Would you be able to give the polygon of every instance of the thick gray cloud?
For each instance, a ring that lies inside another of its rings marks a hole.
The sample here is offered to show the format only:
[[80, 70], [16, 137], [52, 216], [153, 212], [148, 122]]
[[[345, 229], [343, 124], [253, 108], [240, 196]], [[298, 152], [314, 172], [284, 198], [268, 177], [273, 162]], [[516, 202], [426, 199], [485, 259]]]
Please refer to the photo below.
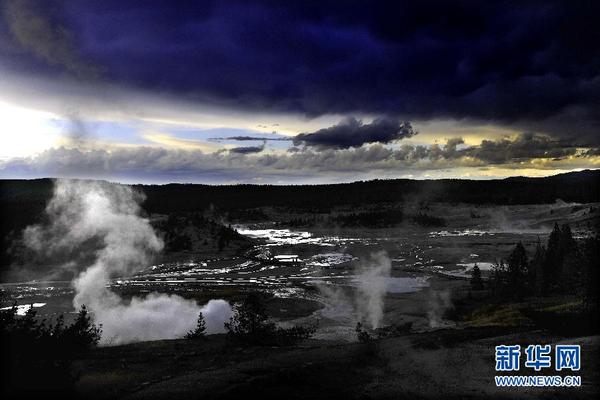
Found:
[[588, 157], [600, 156], [600, 147], [596, 148], [591, 148], [585, 151], [581, 156]]
[[358, 147], [368, 143], [389, 143], [398, 140], [414, 136], [417, 132], [412, 128], [410, 122], [402, 122], [395, 118], [387, 117], [380, 117], [375, 119], [369, 124], [364, 124], [362, 121], [352, 117], [348, 117], [339, 122], [338, 124], [327, 128], [320, 129], [311, 133], [301, 133], [294, 137], [294, 145], [316, 146], [322, 148], [343, 148]]
[[242, 154], [253, 154], [262, 152], [265, 148], [266, 142], [262, 142], [264, 143], [260, 146], [247, 146], [237, 147], [229, 149], [229, 152], [233, 153]]
[[293, 139], [291, 138], [282, 136], [277, 134], [278, 133], [274, 132], [270, 135], [279, 135], [274, 137], [268, 137], [246, 136], [240, 136], [218, 137], [211, 138], [208, 140], [215, 141], [289, 141]]
[[470, 148], [464, 151], [465, 154], [491, 164], [500, 164], [508, 162], [513, 162], [532, 159], [547, 158], [560, 159], [569, 156], [576, 155], [578, 151], [576, 145], [564, 140], [556, 140], [544, 135], [538, 135], [531, 133], [525, 133], [520, 135], [514, 140], [502, 139], [494, 141], [492, 140], [483, 140], [480, 146]]
[[[171, 1], [131, 2], [104, 0], [99, 2], [50, 0], [5, 0], [0, 10], [0, 57], [2, 70], [50, 81], [73, 75], [84, 81], [98, 69], [102, 72], [102, 82], [91, 82], [101, 88], [104, 83], [127, 89], [172, 96], [185, 101], [240, 110], [308, 115], [392, 115], [413, 120], [446, 119], [483, 121], [523, 131], [544, 132], [559, 138], [577, 138], [593, 146], [600, 146], [600, 46], [600, 28], [592, 16], [600, 14], [600, 1], [548, 1], [522, 0], [516, 8], [509, 2], [381, 1], [274, 2], [270, 0], [181, 2], [174, 7]], [[360, 141], [344, 145], [350, 147], [360, 145]]]
[[379, 171], [381, 176], [395, 176], [412, 171], [416, 173], [434, 170], [495, 165], [508, 168], [523, 167], [520, 163], [540, 159], [552, 161], [535, 164], [529, 163], [530, 168], [557, 168], [552, 162], [560, 162], [562, 167], [580, 168], [587, 166], [585, 158], [599, 155], [599, 148], [579, 148], [564, 142], [559, 142], [542, 135], [523, 134], [513, 140], [501, 139], [495, 141], [485, 140], [479, 146], [465, 146], [462, 138], [452, 138], [442, 145], [435, 144], [430, 146], [405, 144], [395, 147], [376, 143], [345, 149], [330, 147], [325, 148], [301, 147], [292, 152], [265, 152], [260, 148], [248, 150], [235, 149], [210, 153], [186, 150], [170, 150], [152, 147], [120, 148], [109, 151], [59, 148], [45, 151], [35, 157], [11, 160], [0, 163], [0, 178], [25, 178], [51, 176], [113, 179], [130, 182], [142, 181], [165, 182], [242, 182], [260, 178], [264, 182], [278, 182], [307, 181], [314, 178], [332, 182], [341, 177], [345, 179], [361, 179]]
[[20, 45], [40, 59], [45, 61], [51, 65], [57, 65], [61, 66], [74, 75], [80, 78], [96, 78], [99, 69], [84, 61], [78, 53], [77, 47], [72, 36], [66, 28], [52, 20], [48, 14], [38, 8], [42, 4], [29, 0], [6, 0], [3, 10], [4, 17], [13, 36]]

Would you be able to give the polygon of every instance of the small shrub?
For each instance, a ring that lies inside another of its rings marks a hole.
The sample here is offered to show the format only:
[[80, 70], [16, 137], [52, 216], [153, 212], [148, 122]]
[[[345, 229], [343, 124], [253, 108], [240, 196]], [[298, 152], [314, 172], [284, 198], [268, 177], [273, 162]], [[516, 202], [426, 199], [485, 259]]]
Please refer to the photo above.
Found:
[[277, 328], [275, 332], [275, 337], [274, 344], [282, 346], [293, 345], [303, 340], [310, 338], [315, 333], [317, 328], [316, 325], [310, 326], [297, 326], [299, 325], [288, 328]]

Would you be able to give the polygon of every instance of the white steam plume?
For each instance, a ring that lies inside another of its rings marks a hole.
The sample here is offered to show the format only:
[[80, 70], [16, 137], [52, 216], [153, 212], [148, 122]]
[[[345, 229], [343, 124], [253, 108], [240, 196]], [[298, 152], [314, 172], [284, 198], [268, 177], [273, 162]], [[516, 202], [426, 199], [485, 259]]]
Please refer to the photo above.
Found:
[[359, 321], [374, 329], [381, 327], [384, 314], [384, 301], [388, 288], [391, 269], [391, 261], [385, 251], [381, 251], [372, 254], [357, 267], [354, 281], [357, 290], [351, 295], [340, 287], [333, 287], [326, 285], [318, 286], [322, 296], [327, 297], [328, 304], [321, 314], [326, 317], [354, 325]]
[[428, 300], [428, 304], [429, 308], [427, 313], [429, 326], [431, 328], [439, 328], [448, 326], [449, 322], [444, 320], [443, 316], [446, 311], [452, 307], [451, 291], [446, 290], [440, 291], [430, 291], [430, 296]]
[[177, 296], [153, 293], [144, 298], [133, 297], [128, 303], [108, 288], [110, 278], [119, 275], [128, 275], [146, 266], [153, 254], [159, 252], [163, 246], [147, 219], [141, 217], [139, 204], [143, 196], [126, 186], [101, 182], [56, 180], [54, 194], [46, 210], [51, 222], [45, 226], [38, 225], [25, 229], [24, 238], [29, 247], [49, 254], [67, 250], [93, 251], [93, 262], [72, 282], [75, 289], [74, 307], [79, 308], [83, 303], [92, 311], [95, 321], [103, 325], [102, 343], [119, 344], [144, 340], [166, 339], [180, 337], [195, 326], [198, 314], [202, 311], [207, 322], [207, 333], [215, 333], [223, 330], [223, 324], [231, 315], [231, 307], [223, 300], [211, 301], [202, 309], [194, 302]]
[[375, 329], [380, 327], [383, 319], [384, 309], [384, 299], [387, 291], [388, 279], [390, 275], [391, 267], [391, 261], [385, 251], [372, 253], [368, 262], [361, 264], [357, 278], [358, 284], [357, 310], [359, 319], [368, 322], [371, 327]]

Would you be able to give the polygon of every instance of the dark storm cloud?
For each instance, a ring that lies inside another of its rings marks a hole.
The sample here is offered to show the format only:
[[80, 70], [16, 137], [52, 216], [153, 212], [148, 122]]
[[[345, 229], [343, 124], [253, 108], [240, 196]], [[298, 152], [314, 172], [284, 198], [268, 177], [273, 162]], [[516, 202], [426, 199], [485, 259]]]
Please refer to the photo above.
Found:
[[417, 132], [412, 127], [410, 122], [401, 122], [394, 118], [384, 117], [376, 118], [369, 124], [364, 124], [363, 122], [352, 117], [348, 117], [336, 125], [326, 128], [321, 129], [311, 133], [302, 133], [295, 136], [293, 142], [295, 146], [301, 145], [310, 146], [338, 148], [360, 147], [364, 144], [371, 143], [386, 143], [414, 136]]
[[541, 158], [561, 159], [568, 156], [572, 156], [577, 154], [577, 147], [571, 143], [564, 141], [558, 141], [546, 136], [529, 133], [520, 134], [515, 140], [504, 139], [494, 140], [483, 140], [480, 146], [473, 147], [464, 151], [464, 154], [492, 164], [496, 164]]
[[[492, 164], [507, 168], [521, 168], [524, 161], [530, 168], [547, 169], [560, 167], [579, 168], [587, 166], [585, 158], [600, 155], [599, 148], [583, 149], [583, 153], [568, 144], [556, 142], [545, 136], [524, 134], [511, 142], [505, 139], [485, 142], [476, 146], [466, 146], [462, 138], [450, 138], [442, 145], [435, 144], [430, 146], [403, 144], [395, 148], [378, 143], [345, 149], [333, 148], [317, 149], [303, 146], [292, 152], [273, 153], [259, 151], [234, 149], [210, 153], [193, 150], [180, 150], [151, 147], [117, 148], [111, 150], [97, 149], [53, 148], [27, 158], [17, 158], [0, 162], [0, 178], [13, 177], [27, 178], [49, 176], [78, 177], [96, 177], [131, 180], [142, 179], [160, 179], [164, 181], [190, 181], [210, 179], [220, 183], [227, 179], [237, 181], [253, 177], [275, 177], [288, 181], [296, 176], [308, 177], [325, 176], [332, 177], [345, 175], [353, 179], [360, 179], [361, 175], [373, 171], [383, 171], [390, 173], [469, 167], [480, 168]], [[537, 159], [544, 160], [539, 163], [531, 163]]]
[[600, 156], [600, 147], [596, 147], [598, 148], [592, 148], [585, 151], [582, 155], [584, 157], [589, 157]]
[[265, 148], [265, 142], [260, 146], [249, 146], [237, 147], [229, 149], [230, 154], [231, 153], [244, 154], [253, 154], [262, 152]]
[[216, 141], [223, 141], [227, 140], [236, 141], [286, 141], [293, 140], [289, 138], [279, 137], [275, 138], [247, 136], [231, 136], [229, 137], [223, 137], [209, 138], [209, 140]]
[[[326, 113], [392, 115], [410, 119], [439, 117], [481, 119], [501, 123], [514, 123], [531, 131], [544, 130], [561, 137], [582, 137], [598, 145], [600, 94], [600, 27], [594, 17], [600, 14], [600, 2], [592, 1], [486, 1], [421, 1], [378, 2], [340, 1], [300, 2], [253, 1], [183, 2], [106, 0], [98, 2], [84, 1], [39, 1], [56, 26], [65, 28], [48, 36], [21, 27], [16, 30], [6, 6], [3, 11], [5, 27], [0, 26], [0, 54], [3, 66], [34, 73], [49, 72], [39, 64], [39, 58], [73, 73], [81, 59], [102, 69], [102, 78], [111, 83], [244, 109], [295, 112], [312, 116]], [[67, 52], [59, 44], [68, 36]]]
[[6, 25], [0, 32], [8, 30], [19, 45], [35, 57], [45, 61], [51, 65], [58, 65], [80, 78], [94, 78], [98, 72], [96, 68], [83, 61], [68, 30], [54, 20], [50, 14], [37, 3], [31, 0], [6, 0], [1, 10]]
[[461, 138], [449, 138], [445, 144], [435, 144], [430, 146], [403, 144], [395, 148], [378, 143], [344, 149], [332, 148], [317, 149], [304, 146], [297, 148], [293, 152], [271, 153], [259, 151], [235, 149], [210, 153], [193, 150], [181, 150], [152, 147], [116, 148], [109, 151], [101, 149], [52, 148], [31, 157], [0, 161], [0, 178], [31, 178], [49, 176], [72, 177], [94, 177], [132, 181], [208, 181], [215, 182], [232, 181], [237, 182], [257, 178], [265, 178], [264, 182], [285, 181], [320, 177], [327, 182], [335, 181], [337, 177], [355, 180], [374, 171], [395, 176], [399, 172], [420, 173], [435, 170], [454, 168], [481, 168], [493, 164], [502, 168], [517, 169], [522, 168], [524, 163], [530, 168], [544, 169], [588, 167], [586, 157], [598, 157], [600, 148], [577, 149], [569, 143], [557, 142], [539, 135], [523, 134], [511, 143], [505, 139], [484, 142], [476, 146], [466, 146]]

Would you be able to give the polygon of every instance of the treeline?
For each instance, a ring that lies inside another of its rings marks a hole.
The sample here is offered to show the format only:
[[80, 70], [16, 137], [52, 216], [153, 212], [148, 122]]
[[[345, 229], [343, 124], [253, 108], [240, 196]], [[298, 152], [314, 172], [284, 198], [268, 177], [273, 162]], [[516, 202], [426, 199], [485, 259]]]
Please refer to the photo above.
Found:
[[376, 228], [393, 227], [403, 222], [404, 218], [403, 210], [399, 208], [391, 208], [393, 209], [372, 210], [345, 214], [329, 217], [329, 223], [333, 225], [338, 225], [344, 227], [363, 227]]
[[358, 228], [362, 227], [371, 228], [388, 228], [395, 227], [404, 223], [408, 223], [424, 227], [442, 227], [446, 226], [446, 222], [444, 218], [421, 212], [413, 215], [407, 214], [400, 208], [384, 208], [376, 210], [369, 210], [352, 212], [334, 213], [330, 215], [313, 215], [309, 214], [301, 217], [295, 217], [278, 221], [277, 226], [288, 228], [326, 227], [339, 226], [337, 227]]
[[[345, 206], [353, 208], [366, 205], [381, 206], [400, 203], [406, 201], [417, 201], [483, 204], [529, 204], [552, 203], [559, 199], [569, 202], [587, 203], [600, 201], [600, 170], [587, 170], [542, 178], [511, 178], [500, 180], [477, 181], [452, 179], [438, 180], [412, 180], [404, 179], [363, 181], [345, 184], [280, 186], [268, 185], [226, 185], [216, 186], [192, 184], [138, 185], [132, 186], [147, 196], [142, 208], [149, 214], [164, 214], [196, 212], [204, 213], [214, 209], [231, 219], [248, 217], [259, 222], [266, 217], [260, 208], [271, 207], [281, 210], [297, 210], [319, 214], [330, 214], [336, 207]], [[9, 249], [26, 226], [40, 222], [46, 205], [52, 196], [53, 184], [51, 179], [32, 180], [0, 180], [0, 265], [10, 265], [12, 261]], [[442, 222], [418, 216], [412, 221], [418, 224], [438, 224]], [[362, 218], [358, 215], [339, 222], [353, 224], [352, 219], [358, 220]]]
[[396, 208], [388, 209], [357, 212], [340, 215], [329, 218], [328, 223], [345, 227], [356, 227], [379, 228], [395, 227], [405, 222], [424, 227], [442, 227], [446, 226], [446, 222], [443, 218], [431, 215], [423, 212], [419, 212], [414, 215], [408, 215], [404, 213], [402, 209]]
[[[343, 184], [315, 185], [221, 185], [217, 186], [196, 184], [137, 185], [132, 186], [146, 194], [146, 199], [142, 207], [149, 213], [163, 213], [204, 211], [216, 206], [219, 210], [229, 212], [234, 220], [239, 210], [257, 209], [261, 207], [272, 207], [307, 210], [316, 213], [329, 213], [333, 208], [343, 205], [352, 206], [370, 204], [391, 204], [413, 199], [474, 204], [531, 204], [552, 203], [559, 199], [569, 202], [587, 203], [600, 201], [600, 170], [587, 170], [542, 178], [527, 178], [523, 177], [481, 181], [453, 179], [433, 180], [420, 180], [398, 179], [365, 181]], [[52, 194], [52, 179], [39, 179], [35, 180], [0, 180], [0, 214], [3, 220], [3, 233], [31, 223], [41, 214]], [[251, 217], [259, 220], [265, 216], [261, 213], [253, 211]]]
[[70, 394], [77, 377], [72, 374], [71, 365], [77, 355], [97, 345], [101, 336], [101, 327], [94, 324], [86, 308], [82, 306], [73, 323], [66, 325], [62, 315], [53, 323], [37, 318], [33, 306], [22, 316], [17, 315], [16, 305], [7, 310], [0, 310], [0, 343], [2, 355], [2, 395], [11, 398], [27, 398], [31, 395], [49, 396]]
[[587, 203], [600, 201], [600, 171], [594, 170], [563, 174], [544, 178], [515, 178], [481, 181], [452, 179], [436, 180], [411, 180], [405, 179], [377, 180], [344, 184], [279, 186], [271, 185], [225, 185], [217, 186], [186, 184], [152, 185], [136, 185], [148, 196], [144, 208], [150, 212], [165, 213], [176, 211], [192, 211], [203, 210], [213, 205], [222, 210], [250, 209], [264, 207], [278, 207], [309, 211], [317, 213], [327, 213], [337, 206], [344, 205], [352, 206], [370, 204], [391, 204], [413, 199], [422, 199], [432, 202], [438, 201], [460, 203], [505, 205], [510, 204], [531, 204], [552, 203], [559, 199], [569, 202]]
[[[598, 261], [600, 257], [600, 239], [597, 235], [577, 241], [573, 237], [570, 227], [566, 224], [561, 226], [556, 223], [545, 245], [539, 242], [533, 255], [528, 255], [526, 250], [522, 243], [517, 244], [506, 260], [498, 262], [494, 267], [489, 283], [494, 294], [502, 298], [522, 298], [528, 296], [543, 296], [561, 294], [577, 294], [583, 296], [585, 307], [598, 310], [598, 294], [600, 290], [600, 279]], [[476, 289], [483, 286], [479, 269], [473, 268], [472, 284]]]
[[[228, 338], [236, 344], [248, 346], [254, 345], [263, 346], [286, 346], [293, 345], [303, 340], [311, 337], [316, 332], [316, 326], [313, 325], [309, 326], [295, 325], [289, 328], [281, 328], [271, 321], [267, 313], [264, 298], [259, 293], [250, 293], [239, 303], [234, 305], [233, 314], [229, 321], [224, 324]], [[203, 314], [200, 312], [195, 328], [187, 333], [183, 338], [195, 340], [204, 338], [206, 333], [206, 324]]]
[[[3, 398], [28, 398], [32, 396], [49, 397], [60, 396], [69, 398], [74, 394], [73, 389], [78, 377], [73, 371], [72, 366], [77, 357], [96, 346], [100, 340], [102, 332], [101, 326], [95, 325], [85, 306], [81, 307], [73, 323], [66, 325], [62, 314], [54, 323], [38, 318], [32, 306], [23, 316], [18, 316], [16, 305], [9, 309], [0, 311], [0, 343], [2, 370], [0, 393]], [[224, 324], [228, 339], [235, 345], [248, 346], [289, 346], [311, 337], [316, 332], [316, 326], [295, 325], [288, 328], [280, 327], [270, 320], [265, 307], [264, 297], [256, 293], [250, 293], [239, 303], [234, 305], [234, 311], [230, 321]], [[204, 339], [206, 332], [206, 325], [203, 314], [200, 312], [195, 328], [187, 333], [184, 338], [193, 340]]]
[[165, 245], [165, 251], [169, 252], [194, 251], [206, 250], [206, 248], [210, 248], [220, 251], [231, 246], [241, 249], [251, 245], [251, 241], [243, 235], [241, 235], [230, 226], [215, 222], [214, 220], [205, 216], [200, 213], [180, 213], [170, 213], [165, 220], [154, 221], [153, 226], [163, 238]]
[[235, 342], [244, 345], [275, 346], [286, 346], [293, 345], [300, 341], [310, 338], [316, 332], [316, 326], [307, 326], [297, 325], [287, 328], [280, 327], [270, 320], [266, 310], [264, 300], [259, 294], [251, 293], [240, 303], [234, 306], [234, 312], [229, 322], [225, 323], [225, 327], [228, 337]]
[[[478, 204], [531, 204], [552, 203], [559, 199], [569, 202], [587, 203], [600, 201], [600, 170], [587, 170], [542, 178], [529, 178], [521, 177], [481, 181], [456, 179], [426, 180], [397, 179], [364, 181], [344, 184], [312, 185], [220, 185], [184, 184], [150, 185], [132, 185], [137, 189], [145, 193], [147, 197], [143, 208], [150, 213], [162, 213], [200, 211], [216, 206], [223, 210], [255, 209], [262, 207], [277, 207], [328, 212], [334, 207], [342, 205], [391, 204], [417, 198], [433, 202], [437, 201]], [[0, 180], [0, 211], [11, 220], [21, 218], [28, 219], [31, 215], [41, 213], [52, 194], [52, 179], [39, 179], [35, 180]], [[24, 216], [8, 212], [15, 211], [33, 211]], [[265, 216], [256, 214], [257, 220]]]

